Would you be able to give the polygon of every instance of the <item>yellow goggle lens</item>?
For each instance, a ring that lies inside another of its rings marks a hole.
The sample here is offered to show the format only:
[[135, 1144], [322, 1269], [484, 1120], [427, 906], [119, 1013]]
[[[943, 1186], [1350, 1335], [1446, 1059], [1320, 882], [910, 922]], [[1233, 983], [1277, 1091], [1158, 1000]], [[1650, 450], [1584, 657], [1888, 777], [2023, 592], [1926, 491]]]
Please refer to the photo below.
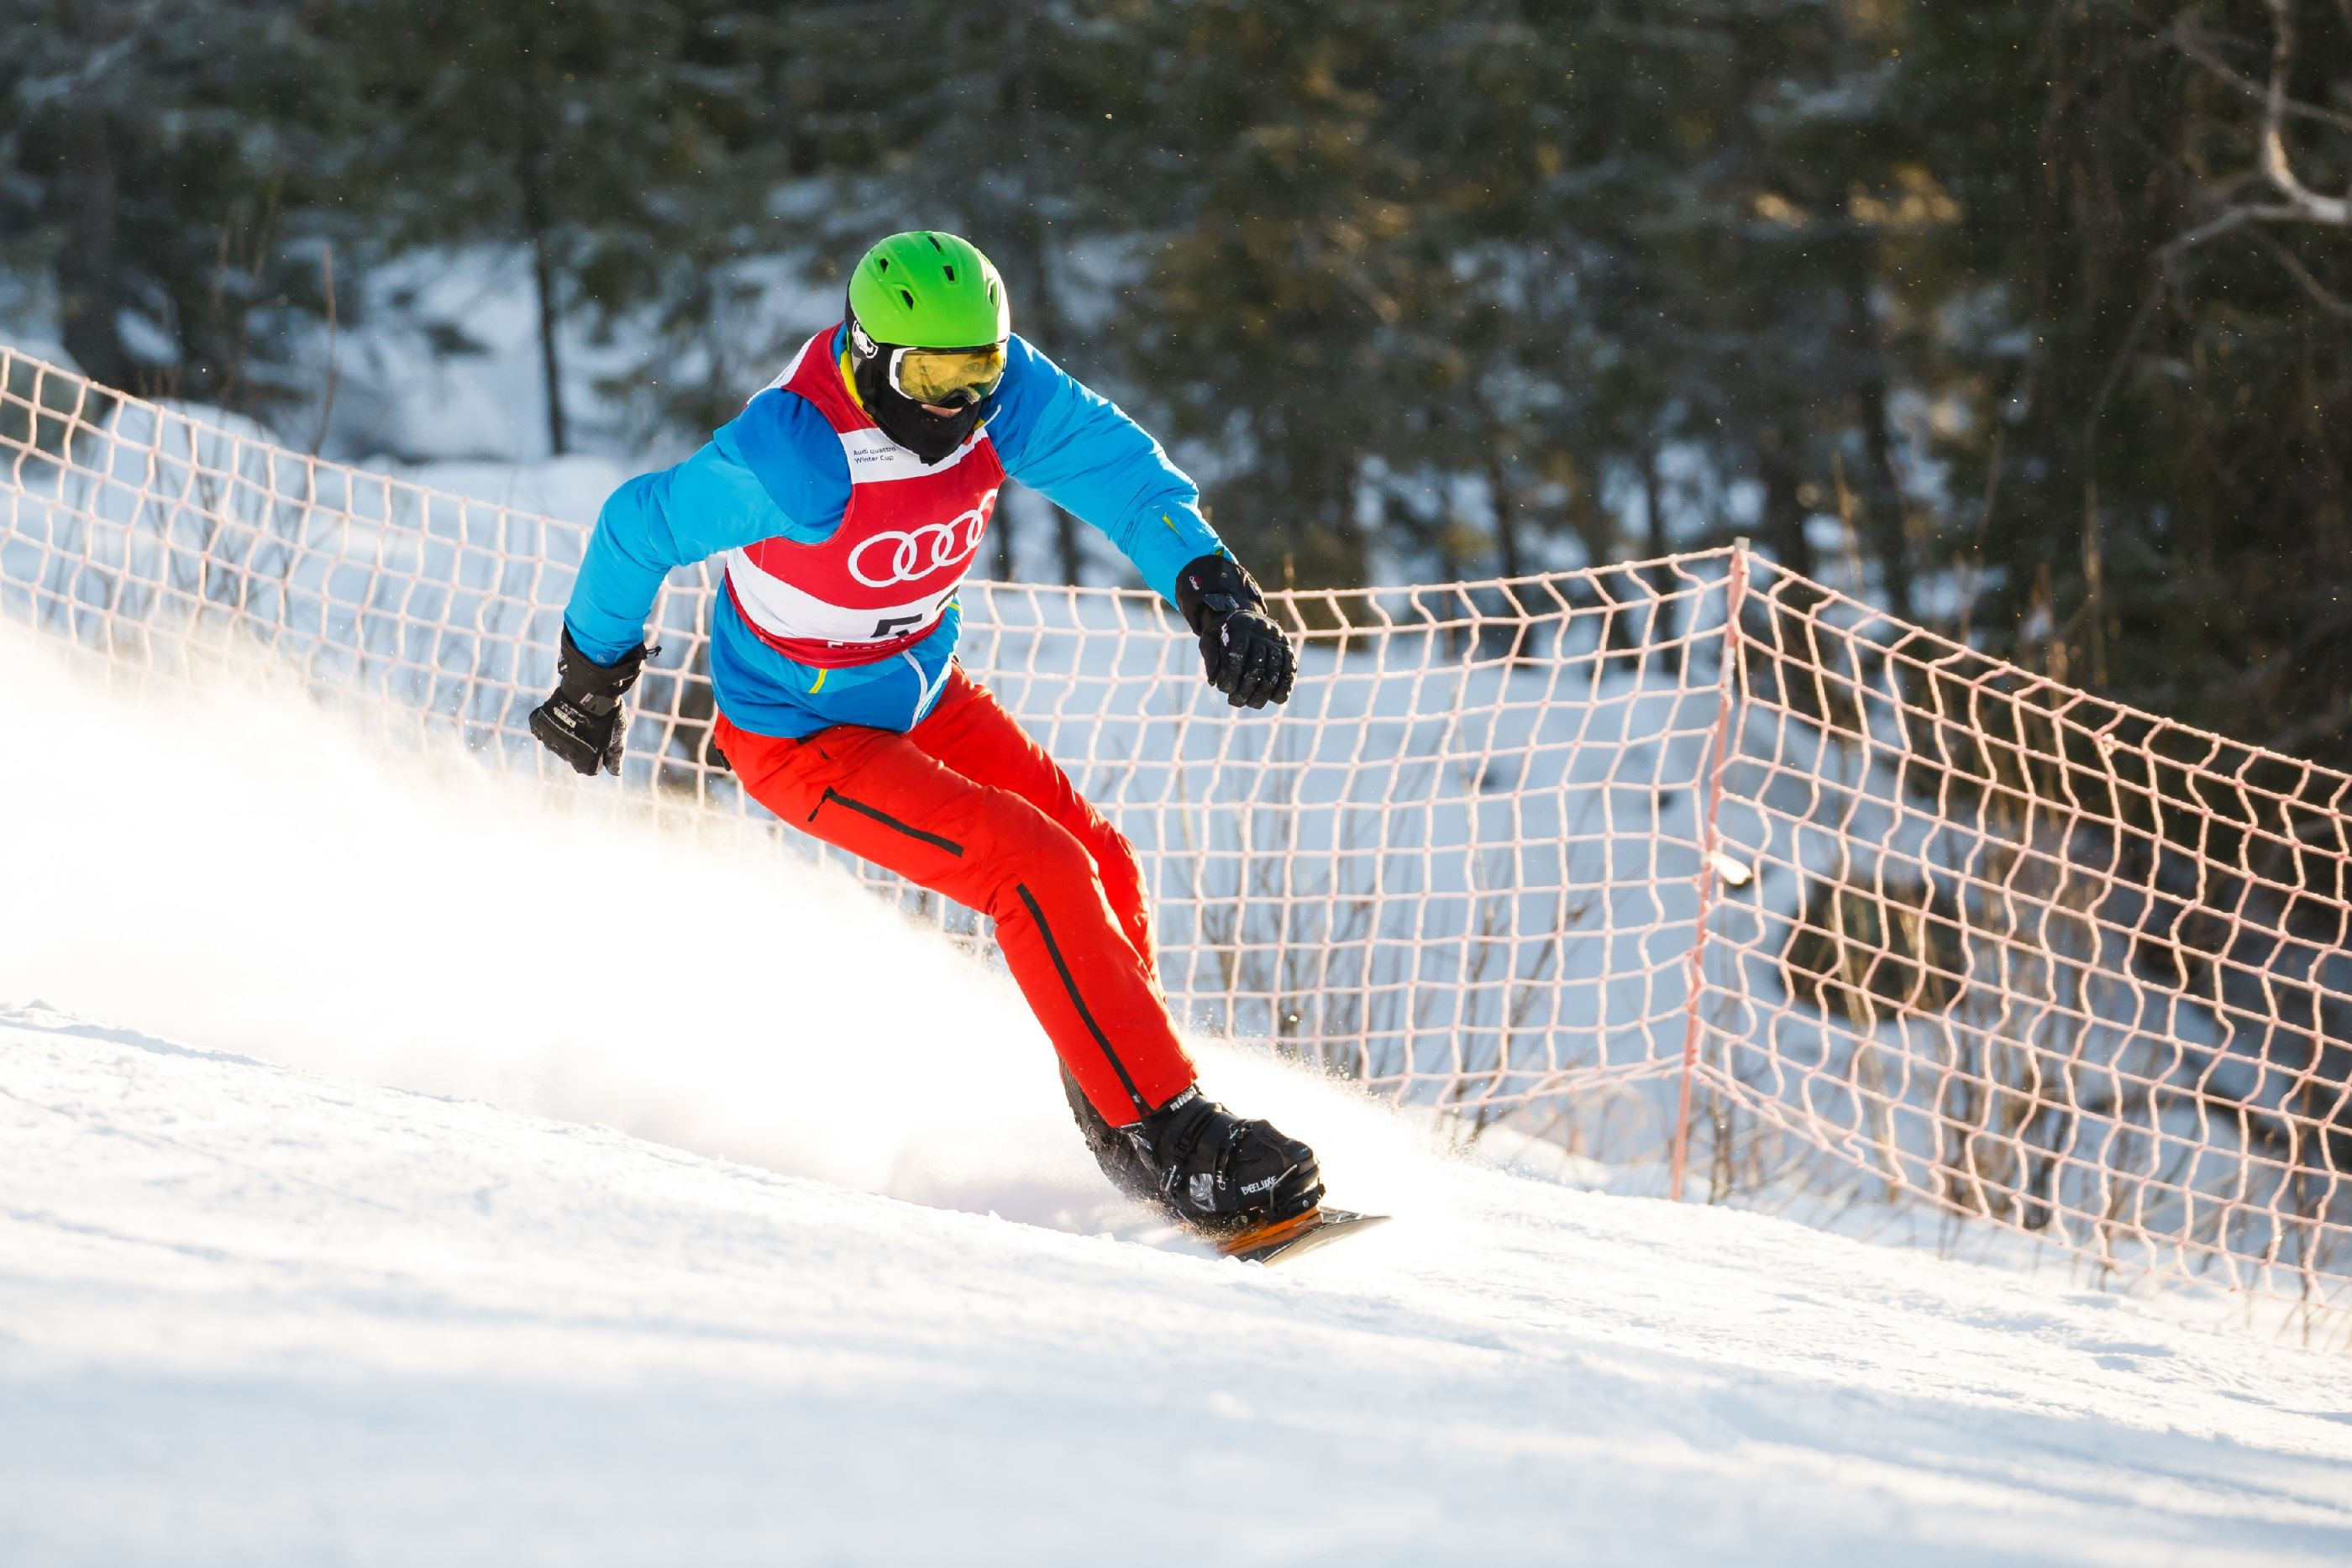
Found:
[[1003, 376], [1008, 358], [1003, 345], [978, 349], [951, 350], [916, 349], [897, 351], [892, 371], [892, 382], [902, 394], [920, 403], [943, 404], [976, 402], [992, 392]]

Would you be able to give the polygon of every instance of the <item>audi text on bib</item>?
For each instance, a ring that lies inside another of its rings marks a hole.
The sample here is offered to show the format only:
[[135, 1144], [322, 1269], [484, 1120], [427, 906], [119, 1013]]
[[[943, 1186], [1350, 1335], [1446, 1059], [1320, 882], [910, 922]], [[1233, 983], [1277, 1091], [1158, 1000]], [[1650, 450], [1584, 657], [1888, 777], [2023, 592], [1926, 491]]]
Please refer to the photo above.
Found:
[[775, 537], [727, 554], [726, 590], [744, 622], [763, 643], [800, 663], [826, 668], [875, 663], [913, 644], [934, 629], [982, 547], [1005, 475], [984, 423], [954, 453], [929, 465], [887, 438], [852, 397], [830, 350], [835, 328], [813, 337], [772, 386], [803, 397], [823, 415], [842, 443], [848, 462], [850, 494], [841, 524], [828, 539], [813, 545]]

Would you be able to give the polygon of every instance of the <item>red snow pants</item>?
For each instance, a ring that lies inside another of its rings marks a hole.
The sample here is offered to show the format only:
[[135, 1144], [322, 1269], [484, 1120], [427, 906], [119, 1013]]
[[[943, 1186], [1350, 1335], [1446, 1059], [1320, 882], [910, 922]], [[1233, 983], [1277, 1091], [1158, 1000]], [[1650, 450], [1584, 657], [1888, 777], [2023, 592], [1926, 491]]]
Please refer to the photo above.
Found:
[[985, 689], [954, 664], [934, 709], [908, 734], [840, 724], [798, 741], [745, 733], [719, 716], [714, 740], [750, 794], [788, 823], [990, 916], [1010, 970], [1058, 1054], [1089, 1101], [1111, 1125], [1129, 1125], [1191, 1085], [1196, 1077], [1159, 989], [1140, 864], [1130, 843], [1078, 795], [1062, 770]]

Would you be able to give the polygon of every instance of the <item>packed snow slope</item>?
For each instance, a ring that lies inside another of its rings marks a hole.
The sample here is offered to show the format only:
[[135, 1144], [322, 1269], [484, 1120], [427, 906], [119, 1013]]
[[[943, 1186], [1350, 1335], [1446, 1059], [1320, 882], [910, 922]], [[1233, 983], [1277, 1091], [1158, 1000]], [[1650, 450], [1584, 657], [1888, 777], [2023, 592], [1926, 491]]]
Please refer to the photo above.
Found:
[[462, 764], [376, 754], [294, 699], [244, 690], [144, 705], [106, 695], [12, 632], [0, 638], [0, 1563], [2317, 1563], [2352, 1560], [2352, 1366], [2266, 1339], [2182, 1325], [2145, 1302], [1839, 1239], [1757, 1216], [1581, 1191], [1450, 1157], [1406, 1124], [1245, 1049], [1202, 1045], [1212, 1090], [1315, 1141], [1341, 1198], [1400, 1216], [1387, 1229], [1277, 1271], [1213, 1260], [1105, 1198], [1066, 1119], [1045, 1050], [1006, 983], [856, 892], [745, 840], [657, 833], [590, 792], [527, 790]]

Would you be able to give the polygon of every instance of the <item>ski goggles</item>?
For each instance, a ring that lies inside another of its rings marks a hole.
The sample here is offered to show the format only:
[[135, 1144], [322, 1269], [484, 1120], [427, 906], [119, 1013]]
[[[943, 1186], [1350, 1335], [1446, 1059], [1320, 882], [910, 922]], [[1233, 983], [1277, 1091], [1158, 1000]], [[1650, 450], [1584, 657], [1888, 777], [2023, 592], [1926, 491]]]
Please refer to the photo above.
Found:
[[1004, 343], [978, 348], [953, 350], [903, 348], [891, 350], [887, 371], [890, 385], [913, 402], [939, 406], [969, 406], [993, 393], [1003, 378], [1008, 360]]

